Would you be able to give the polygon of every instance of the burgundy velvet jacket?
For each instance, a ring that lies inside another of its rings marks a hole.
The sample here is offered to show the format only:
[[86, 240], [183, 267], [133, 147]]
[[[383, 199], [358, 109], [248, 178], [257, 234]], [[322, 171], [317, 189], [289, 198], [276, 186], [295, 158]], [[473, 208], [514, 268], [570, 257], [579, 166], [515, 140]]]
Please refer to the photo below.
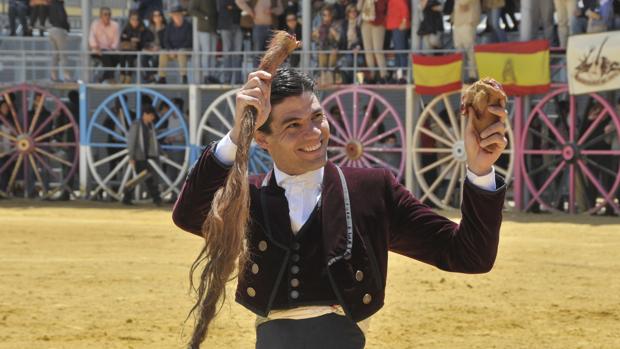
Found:
[[[395, 252], [451, 272], [474, 273], [488, 272], [493, 266], [497, 252], [505, 191], [504, 179], [496, 175], [497, 190], [493, 192], [480, 189], [466, 180], [463, 195], [461, 224], [457, 224], [439, 215], [418, 200], [385, 169], [342, 168], [350, 196], [353, 230], [351, 237], [347, 233], [342, 185], [335, 165], [328, 161], [325, 167], [321, 200], [323, 265], [315, 269], [320, 270], [334, 257], [345, 256], [327, 267], [327, 274], [340, 304], [347, 315], [356, 321], [361, 321], [378, 311], [383, 305], [386, 281], [388, 251]], [[284, 190], [277, 186], [274, 175], [266, 186], [260, 186], [264, 176], [250, 177], [251, 214], [248, 245], [251, 258], [239, 275], [236, 300], [254, 313], [265, 316], [270, 312], [275, 293], [291, 253], [290, 246], [282, 242], [282, 237], [291, 234], [290, 221]], [[200, 236], [202, 224], [209, 210], [214, 193], [224, 184], [229, 168], [221, 164], [213, 155], [214, 145], [205, 150], [189, 174], [173, 211], [173, 222], [182, 229]], [[349, 242], [350, 255], [344, 256]]]

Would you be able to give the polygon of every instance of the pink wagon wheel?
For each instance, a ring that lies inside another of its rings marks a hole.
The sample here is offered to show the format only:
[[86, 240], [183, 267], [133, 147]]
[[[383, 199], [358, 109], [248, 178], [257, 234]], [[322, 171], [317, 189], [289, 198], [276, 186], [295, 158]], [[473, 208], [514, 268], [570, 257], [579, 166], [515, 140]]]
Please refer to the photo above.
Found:
[[359, 167], [383, 167], [392, 171], [399, 180], [403, 177], [405, 162], [405, 135], [403, 125], [394, 107], [378, 94], [367, 89], [355, 86], [336, 91], [323, 100], [322, 105], [327, 115], [331, 131], [330, 142], [328, 148], [328, 156], [331, 161], [340, 166]]
[[[464, 140], [465, 119], [459, 114], [461, 91], [455, 91], [437, 96], [426, 105], [415, 125], [412, 143], [412, 152], [414, 172], [422, 193], [420, 200], [426, 203], [430, 202], [443, 209], [460, 209], [462, 198], [462, 184], [466, 175], [466, 163], [467, 157]], [[507, 183], [511, 181], [514, 162], [514, 147], [512, 146], [514, 138], [510, 122], [506, 122], [506, 136], [509, 144], [494, 166], [496, 173], [504, 177]], [[515, 99], [509, 99], [508, 104], [509, 117], [511, 120], [515, 110], [513, 103]]]
[[23, 84], [0, 92], [0, 99], [4, 101], [0, 115], [0, 195], [7, 197], [14, 196], [49, 198], [59, 191], [66, 188], [69, 181], [76, 172], [78, 160], [79, 146], [78, 127], [73, 115], [61, 100], [47, 91], [28, 84]]
[[603, 208], [620, 213], [619, 205], [614, 202], [620, 181], [620, 149], [617, 149], [617, 143], [620, 138], [620, 121], [613, 108], [604, 98], [596, 94], [577, 96], [569, 95], [567, 87], [562, 87], [545, 96], [532, 110], [521, 135], [520, 150], [524, 180], [531, 196], [525, 203], [525, 210], [536, 211], [542, 208], [553, 211], [559, 211], [572, 213], [583, 212], [595, 213]]

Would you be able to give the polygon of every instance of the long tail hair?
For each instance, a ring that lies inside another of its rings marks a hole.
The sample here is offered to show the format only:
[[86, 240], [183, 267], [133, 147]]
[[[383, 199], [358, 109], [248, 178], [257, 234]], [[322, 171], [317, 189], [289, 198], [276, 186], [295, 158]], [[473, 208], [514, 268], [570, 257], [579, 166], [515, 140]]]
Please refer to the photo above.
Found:
[[[248, 106], [243, 112], [235, 160], [223, 187], [217, 190], [212, 201], [211, 208], [202, 226], [202, 232], [206, 243], [190, 269], [190, 288], [196, 292], [197, 299], [188, 316], [195, 315], [195, 325], [189, 345], [190, 349], [198, 349], [206, 337], [209, 325], [222, 306], [226, 296], [226, 283], [236, 277], [235, 270], [244, 265], [247, 255], [245, 243], [249, 216], [249, 201], [248, 161], [250, 145], [254, 134], [257, 110]], [[274, 75], [276, 69], [299, 44], [296, 39], [283, 31], [274, 35], [259, 68]], [[201, 273], [198, 286], [194, 286], [193, 275], [204, 263], [204, 268]]]

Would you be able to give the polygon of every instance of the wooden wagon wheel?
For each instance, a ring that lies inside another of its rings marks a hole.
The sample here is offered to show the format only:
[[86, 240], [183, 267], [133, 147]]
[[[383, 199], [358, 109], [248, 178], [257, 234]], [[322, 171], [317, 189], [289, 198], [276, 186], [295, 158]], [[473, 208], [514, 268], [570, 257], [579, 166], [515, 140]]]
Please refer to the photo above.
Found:
[[[129, 88], [117, 92], [109, 96], [98, 106], [88, 124], [86, 137], [87, 141], [87, 157], [90, 173], [98, 184], [92, 193], [97, 193], [102, 190], [115, 200], [121, 200], [126, 187], [138, 174], [129, 164], [127, 139], [130, 125], [136, 118], [142, 114], [141, 109], [144, 103], [149, 103], [156, 108], [163, 103], [168, 107], [167, 112], [159, 117], [154, 126], [162, 151], [157, 161], [149, 160], [150, 165], [154, 168], [159, 182], [163, 185], [162, 196], [178, 194], [180, 184], [184, 179], [188, 164], [190, 148], [187, 125], [183, 113], [165, 96], [154, 90], [141, 88]], [[143, 184], [138, 184], [133, 191], [133, 199], [137, 202], [149, 202], [148, 192]]]
[[[464, 143], [465, 119], [458, 114], [460, 109], [460, 91], [455, 91], [437, 96], [426, 105], [418, 120], [414, 129], [412, 154], [414, 171], [417, 181], [422, 190], [421, 202], [425, 202], [429, 200], [438, 207], [445, 209], [459, 209], [462, 198], [462, 184], [466, 175], [466, 164], [467, 156]], [[494, 166], [497, 173], [503, 176], [507, 182], [511, 180], [514, 161], [513, 134], [510, 122], [507, 122], [507, 130], [506, 135], [509, 144]], [[509, 114], [515, 110], [509, 106]]]
[[3, 110], [0, 111], [0, 196], [15, 196], [21, 190], [24, 197], [49, 198], [61, 190], [68, 189], [67, 184], [77, 171], [79, 140], [77, 123], [73, 115], [60, 99], [47, 91], [29, 84], [23, 84], [0, 92], [1, 98], [4, 102]]
[[330, 124], [331, 134], [328, 149], [328, 156], [330, 160], [340, 166], [362, 167], [383, 167], [392, 171], [400, 181], [404, 173], [405, 163], [405, 132], [400, 117], [393, 106], [382, 96], [370, 90], [357, 86], [353, 86], [334, 92], [322, 101], [322, 105], [327, 115]]

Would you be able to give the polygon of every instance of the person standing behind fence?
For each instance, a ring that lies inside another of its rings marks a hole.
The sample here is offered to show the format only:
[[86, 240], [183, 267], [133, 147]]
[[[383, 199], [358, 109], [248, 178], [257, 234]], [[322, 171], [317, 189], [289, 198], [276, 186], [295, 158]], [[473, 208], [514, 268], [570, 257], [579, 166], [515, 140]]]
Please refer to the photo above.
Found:
[[17, 31], [17, 26], [16, 21], [18, 18], [22, 28], [22, 36], [31, 36], [31, 31], [29, 30], [27, 18], [29, 7], [28, 0], [9, 0], [9, 4], [8, 13], [10, 32], [10, 36], [15, 36]]
[[[386, 20], [386, 29], [390, 31], [394, 51], [395, 50], [408, 50], [408, 44], [407, 40], [411, 25], [411, 12], [408, 4], [409, 0], [388, 0]], [[406, 83], [404, 72], [408, 66], [407, 53], [397, 53], [395, 56], [395, 66], [397, 67], [396, 74], [393, 79], [400, 83]]]
[[[218, 16], [217, 27], [220, 32], [222, 40], [223, 63], [223, 70], [220, 81], [223, 83], [238, 84], [242, 82], [241, 71], [241, 54], [239, 53], [242, 49], [243, 39], [243, 33], [240, 26], [241, 10], [236, 4], [234, 0], [217, 0], [217, 10]], [[231, 52], [238, 52], [233, 55], [226, 55]], [[227, 69], [235, 69], [232, 71]]]
[[65, 8], [64, 0], [51, 0], [49, 15], [49, 19], [51, 26], [48, 32], [49, 39], [52, 49], [51, 80], [55, 82], [61, 81], [58, 77], [58, 69], [63, 70], [63, 77], [64, 81], [72, 81], [71, 75], [69, 72], [68, 65], [67, 52], [61, 52], [67, 50], [67, 43], [69, 35], [70, 26]]
[[[285, 26], [284, 30], [290, 34], [295, 36], [297, 40], [302, 41], [302, 25], [299, 21], [296, 12], [291, 11], [286, 14], [285, 19]], [[300, 61], [300, 47], [289, 56], [289, 65], [292, 67], [299, 67]]]
[[100, 17], [92, 22], [90, 29], [89, 38], [89, 47], [93, 51], [92, 56], [100, 60], [105, 70], [99, 82], [107, 81], [114, 84], [114, 71], [110, 69], [116, 67], [119, 62], [119, 56], [115, 55], [113, 51], [117, 51], [120, 43], [120, 28], [118, 23], [111, 19], [111, 11], [109, 7], [100, 7]]
[[443, 47], [442, 38], [442, 34], [444, 30], [442, 14], [442, 6], [440, 2], [436, 0], [420, 0], [420, 6], [423, 13], [423, 17], [417, 32], [418, 35], [421, 39], [423, 50], [431, 50], [440, 49]]
[[596, 0], [591, 8], [587, 9], [585, 13], [588, 18], [587, 33], [595, 33], [604, 32], [613, 26], [613, 0]]
[[480, 21], [481, 9], [479, 0], [455, 0], [455, 5], [453, 13], [453, 40], [455, 49], [460, 50], [465, 50], [466, 57], [465, 64], [468, 79], [476, 79], [476, 68], [474, 56], [474, 46], [476, 42], [476, 30], [477, 26]]
[[[141, 117], [133, 121], [129, 129], [128, 144], [129, 163], [138, 175], [143, 171], [147, 170], [148, 176], [145, 182], [149, 193], [155, 204], [159, 206], [161, 203], [160, 195], [156, 179], [157, 173], [153, 167], [153, 162], [159, 163], [160, 147], [154, 127], [154, 121], [156, 118], [156, 112], [152, 105], [146, 104], [142, 106], [142, 113]], [[133, 188], [125, 189], [122, 202], [128, 205], [132, 204], [131, 192]]]
[[166, 21], [161, 10], [153, 10], [149, 19], [149, 25], [147, 29], [150, 33], [149, 37], [152, 41], [146, 41], [144, 44], [143, 50], [148, 52], [148, 54], [143, 54], [141, 64], [145, 72], [143, 77], [144, 83], [150, 83], [155, 82], [155, 77], [159, 64], [159, 51], [163, 49], [165, 29], [166, 27]]
[[48, 16], [49, 10], [50, 0], [30, 0], [30, 25], [33, 29], [38, 18], [39, 22], [39, 28], [38, 26], [40, 36], [44, 36], [45, 24]]
[[219, 83], [219, 80], [215, 77], [216, 59], [215, 54], [217, 50], [217, 42], [218, 38], [217, 33], [218, 16], [217, 5], [215, 0], [206, 1], [202, 0], [190, 0], [189, 5], [189, 13], [197, 19], [198, 51], [200, 55], [200, 63], [202, 70], [202, 78], [205, 84], [212, 83]]
[[[343, 22], [339, 46], [341, 50], [357, 52], [362, 49], [362, 37], [360, 25], [360, 19], [358, 15], [357, 7], [353, 4], [349, 4], [345, 10], [345, 18]], [[341, 73], [343, 82], [349, 84], [354, 82], [354, 71], [353, 69], [357, 62], [357, 66], [359, 67], [362, 60], [361, 55], [351, 53], [347, 53], [343, 55], [341, 67], [342, 66], [350, 69], [344, 69]]]
[[[384, 53], [379, 51], [383, 50], [385, 34], [385, 19], [387, 8], [387, 0], [361, 0], [357, 2], [357, 7], [361, 14], [361, 31], [366, 60], [366, 64], [368, 68], [372, 68], [379, 67], [379, 83], [385, 83], [387, 78], [387, 67]], [[376, 72], [371, 71], [371, 77], [370, 82], [375, 82]]]
[[176, 60], [179, 65], [183, 85], [188, 83], [187, 74], [187, 67], [188, 53], [192, 48], [192, 26], [184, 17], [184, 8], [180, 6], [176, 6], [171, 11], [171, 20], [166, 26], [164, 34], [164, 46], [165, 50], [170, 52], [161, 54], [159, 58], [159, 78], [158, 83], [163, 84], [167, 83], [166, 78], [167, 74], [165, 70], [170, 60]]
[[333, 7], [328, 4], [322, 8], [321, 13], [322, 20], [320, 26], [313, 31], [312, 36], [313, 41], [317, 44], [317, 48], [321, 51], [328, 51], [327, 53], [323, 52], [319, 53], [318, 56], [320, 74], [319, 85], [329, 85], [334, 83], [334, 74], [333, 70], [336, 66], [337, 60], [337, 53], [342, 27], [341, 21], [335, 21], [333, 15]]
[[[141, 51], [146, 43], [153, 41], [152, 34], [144, 25], [140, 20], [138, 12], [134, 10], [129, 13], [129, 20], [121, 34], [120, 47], [122, 51]], [[121, 67], [120, 80], [121, 83], [129, 84], [132, 82], [133, 70], [132, 68], [135, 68], [136, 64], [137, 55], [132, 53], [120, 56], [120, 63]]]
[[270, 31], [276, 22], [273, 16], [278, 16], [283, 13], [284, 9], [280, 0], [236, 0], [235, 1], [239, 8], [247, 13], [252, 17], [254, 24], [252, 28], [252, 32], [253, 50], [261, 52], [265, 50], [267, 42], [270, 36]]

